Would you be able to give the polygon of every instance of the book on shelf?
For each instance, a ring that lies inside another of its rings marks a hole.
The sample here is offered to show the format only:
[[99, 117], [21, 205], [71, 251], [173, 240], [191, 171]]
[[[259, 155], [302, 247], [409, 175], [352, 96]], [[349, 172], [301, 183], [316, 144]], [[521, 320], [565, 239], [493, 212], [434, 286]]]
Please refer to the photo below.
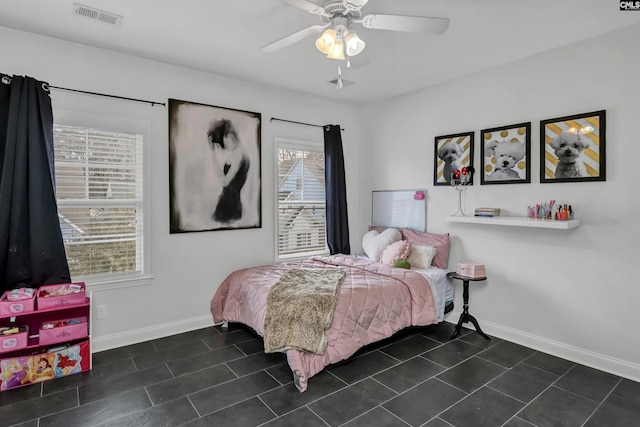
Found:
[[500, 208], [476, 208], [475, 211], [474, 216], [490, 217], [499, 216], [500, 214]]

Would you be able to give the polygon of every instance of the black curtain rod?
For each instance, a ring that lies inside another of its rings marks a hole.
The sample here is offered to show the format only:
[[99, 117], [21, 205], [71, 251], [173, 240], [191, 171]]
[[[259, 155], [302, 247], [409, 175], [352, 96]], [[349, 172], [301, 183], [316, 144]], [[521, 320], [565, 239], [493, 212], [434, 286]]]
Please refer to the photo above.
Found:
[[74, 92], [90, 95], [106, 97], [137, 102], [150, 104], [153, 106], [157, 105], [166, 106], [166, 104], [164, 103], [132, 98], [119, 96], [107, 94], [86, 91], [61, 87], [54, 86], [49, 84], [50, 89], [55, 89]]
[[[271, 117], [270, 122], [275, 120], [276, 121], [286, 122], [291, 123], [309, 126], [315, 127], [319, 127], [321, 128], [325, 126], [321, 125], [311, 124], [307, 123], [289, 120]], [[342, 131], [345, 131], [343, 130], [345, 129], [341, 128]]]

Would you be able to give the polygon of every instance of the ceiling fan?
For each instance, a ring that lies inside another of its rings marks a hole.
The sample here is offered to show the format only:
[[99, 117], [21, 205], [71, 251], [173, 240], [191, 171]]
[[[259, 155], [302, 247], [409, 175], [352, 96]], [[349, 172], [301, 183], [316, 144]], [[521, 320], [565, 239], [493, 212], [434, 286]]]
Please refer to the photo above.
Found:
[[364, 49], [365, 44], [351, 28], [351, 24], [361, 24], [364, 28], [419, 33], [443, 34], [449, 25], [449, 19], [445, 18], [380, 14], [368, 14], [363, 16], [362, 10], [369, 0], [326, 0], [320, 5], [307, 0], [282, 0], [286, 3], [320, 17], [322, 23], [305, 28], [284, 37], [266, 45], [261, 48], [262, 52], [270, 53], [278, 51], [313, 35], [325, 31], [316, 41], [316, 47], [330, 59], [345, 59], [345, 53], [349, 56], [357, 55]]

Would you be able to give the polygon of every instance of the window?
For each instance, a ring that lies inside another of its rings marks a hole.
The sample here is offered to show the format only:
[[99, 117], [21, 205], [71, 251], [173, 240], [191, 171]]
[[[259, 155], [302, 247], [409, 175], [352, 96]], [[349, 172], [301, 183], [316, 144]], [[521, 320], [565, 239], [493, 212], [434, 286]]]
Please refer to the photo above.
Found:
[[142, 174], [143, 138], [141, 134], [120, 132], [73, 126], [54, 125], [54, 140], [56, 183], [56, 193], [60, 223], [71, 275], [73, 279], [103, 281], [123, 279], [142, 275], [144, 270], [143, 241], [143, 193]]
[[297, 243], [298, 247], [312, 246], [312, 233], [301, 233], [297, 234]]
[[277, 231], [278, 229], [277, 255], [278, 259], [282, 259], [328, 253], [326, 242], [324, 153], [322, 144], [316, 144], [276, 139], [278, 172], [277, 192], [278, 196]]

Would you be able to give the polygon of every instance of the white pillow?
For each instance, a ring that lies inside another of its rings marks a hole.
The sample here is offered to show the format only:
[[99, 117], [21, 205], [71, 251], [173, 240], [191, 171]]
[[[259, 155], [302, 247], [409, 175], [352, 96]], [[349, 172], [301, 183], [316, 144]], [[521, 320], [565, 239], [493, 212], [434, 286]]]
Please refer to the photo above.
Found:
[[410, 253], [407, 259], [411, 266], [411, 268], [422, 269], [426, 269], [431, 268], [432, 261], [435, 256], [437, 252], [436, 248], [432, 246], [422, 245], [412, 245]]
[[368, 232], [363, 236], [362, 245], [364, 251], [370, 259], [379, 262], [382, 253], [387, 246], [402, 239], [400, 231], [394, 228], [387, 228], [381, 233], [375, 230], [372, 230]]

